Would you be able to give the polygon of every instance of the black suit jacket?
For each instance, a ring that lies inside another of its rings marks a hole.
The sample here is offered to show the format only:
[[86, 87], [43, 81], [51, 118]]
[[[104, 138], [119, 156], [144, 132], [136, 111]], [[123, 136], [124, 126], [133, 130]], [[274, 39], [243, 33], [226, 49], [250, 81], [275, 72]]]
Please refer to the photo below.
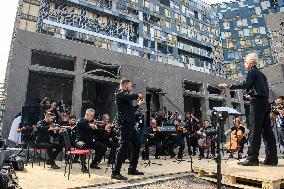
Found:
[[118, 111], [118, 121], [121, 123], [126, 121], [127, 122], [134, 125], [135, 123], [135, 113], [137, 110], [139, 106], [133, 106], [132, 101], [138, 99], [138, 94], [132, 94], [128, 92], [123, 90], [119, 90], [116, 94], [116, 99]]
[[246, 93], [253, 97], [263, 97], [267, 99], [269, 98], [269, 89], [267, 79], [265, 75], [255, 66], [253, 66], [248, 72], [246, 78], [246, 80], [240, 84], [232, 85], [229, 86], [229, 89], [233, 90], [236, 89], [242, 89], [246, 90]]

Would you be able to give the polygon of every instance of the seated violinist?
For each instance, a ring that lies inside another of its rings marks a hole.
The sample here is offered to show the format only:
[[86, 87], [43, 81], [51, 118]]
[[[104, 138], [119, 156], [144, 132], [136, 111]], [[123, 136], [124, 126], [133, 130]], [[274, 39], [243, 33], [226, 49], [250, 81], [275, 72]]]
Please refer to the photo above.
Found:
[[108, 160], [108, 164], [110, 164], [114, 163], [115, 159], [115, 155], [116, 151], [119, 146], [119, 140], [117, 136], [117, 132], [115, 127], [116, 126], [110, 123], [110, 119], [108, 114], [104, 114], [102, 117], [101, 126], [99, 126], [99, 130], [100, 130], [97, 134], [97, 140], [104, 144], [105, 145], [109, 148], [110, 148], [110, 152]]
[[[76, 117], [75, 115], [71, 115], [69, 116], [68, 117], [68, 118], [66, 122], [61, 122], [62, 126], [61, 124], [62, 127], [66, 127], [69, 137], [70, 141], [72, 147], [76, 147], [76, 143], [75, 143], [77, 131], [76, 122]], [[77, 155], [74, 156], [73, 163], [80, 163], [79, 160], [79, 155], [75, 154]]]
[[53, 122], [55, 118], [55, 114], [51, 113], [52, 112], [47, 112], [45, 115], [45, 119], [41, 121], [38, 122], [36, 130], [36, 134], [37, 134], [35, 146], [37, 148], [47, 148], [47, 151], [48, 159], [46, 162], [47, 165], [51, 165], [51, 168], [56, 169], [61, 168], [56, 165], [55, 160], [58, 154], [62, 151], [63, 147], [61, 144], [59, 144], [51, 142], [51, 136], [56, 136], [60, 129], [61, 128], [56, 125]]
[[[87, 109], [84, 118], [80, 119], [78, 123], [77, 124], [77, 133], [75, 143], [76, 141], [76, 147], [80, 149], [86, 149], [90, 148], [95, 150], [95, 156], [91, 164], [90, 163], [90, 168], [99, 169], [101, 168], [98, 165], [102, 159], [107, 149], [107, 147], [99, 141], [96, 139], [95, 135], [98, 130], [97, 126], [94, 122], [94, 118], [95, 110], [93, 109]], [[88, 172], [88, 171], [85, 160], [85, 156], [82, 156], [81, 159], [82, 168], [82, 172]]]
[[150, 127], [148, 132], [145, 138], [145, 150], [144, 148], [145, 157], [143, 159], [145, 160], [149, 158], [149, 147], [151, 146], [155, 146], [156, 150], [155, 155], [155, 159], [159, 159], [159, 155], [161, 155], [162, 149], [162, 134], [159, 126], [157, 126], [157, 123], [155, 119], [152, 119], [151, 122], [151, 127]]
[[173, 123], [176, 127], [177, 133], [170, 136], [168, 140], [169, 150], [170, 158], [173, 158], [177, 155], [174, 153], [174, 149], [179, 146], [179, 149], [177, 159], [182, 159], [183, 155], [183, 153], [185, 146], [185, 139], [184, 141], [187, 131], [181, 124], [181, 120], [176, 119], [176, 120], [173, 121]]
[[238, 152], [238, 158], [242, 158], [243, 151], [245, 143], [246, 143], [246, 139], [245, 135], [246, 131], [245, 127], [242, 124], [242, 122], [240, 118], [238, 117], [233, 120], [234, 124], [234, 128], [233, 126], [232, 128], [227, 130], [224, 134], [227, 135], [230, 133], [231, 133], [231, 137], [228, 137], [231, 139], [226, 143], [226, 147], [227, 149], [230, 153], [230, 157], [233, 157], [233, 152], [236, 151], [232, 148], [234, 148], [234, 140], [237, 147], [235, 147]]

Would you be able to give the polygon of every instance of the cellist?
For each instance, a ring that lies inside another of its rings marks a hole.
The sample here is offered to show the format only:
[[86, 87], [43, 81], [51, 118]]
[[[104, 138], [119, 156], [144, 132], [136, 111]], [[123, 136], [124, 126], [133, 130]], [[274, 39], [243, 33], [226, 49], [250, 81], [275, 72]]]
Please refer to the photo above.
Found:
[[[234, 151], [238, 151], [238, 158], [240, 159], [242, 158], [244, 146], [246, 142], [247, 141], [245, 136], [246, 130], [242, 123], [241, 118], [237, 117], [233, 120], [234, 125], [233, 127], [227, 130], [224, 134], [227, 135], [230, 133], [231, 133], [230, 141], [227, 142], [226, 145], [227, 150], [230, 152], [230, 156], [228, 157], [233, 157], [233, 155]], [[237, 150], [234, 150], [235, 149]]]

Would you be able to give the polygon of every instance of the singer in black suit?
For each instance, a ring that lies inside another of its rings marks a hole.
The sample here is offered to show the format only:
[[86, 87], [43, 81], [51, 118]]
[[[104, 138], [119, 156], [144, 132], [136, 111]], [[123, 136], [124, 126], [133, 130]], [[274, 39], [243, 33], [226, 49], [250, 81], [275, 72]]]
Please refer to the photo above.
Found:
[[[121, 131], [120, 147], [119, 147], [116, 158], [115, 165], [113, 172], [111, 176], [112, 179], [123, 180], [127, 180], [127, 177], [121, 175], [120, 171], [123, 162], [126, 158], [128, 153], [129, 145], [131, 143], [133, 147], [131, 154], [130, 164], [128, 170], [128, 175], [143, 175], [144, 173], [137, 170], [137, 166], [139, 157], [140, 147], [140, 142], [139, 137], [137, 131], [135, 127], [136, 120], [135, 119], [135, 113], [140, 105], [144, 103], [144, 99], [143, 99], [141, 94], [135, 94], [131, 93], [132, 89], [132, 82], [127, 79], [122, 79], [120, 83], [120, 88], [116, 94], [116, 99], [118, 111], [118, 123], [120, 127]], [[136, 106], [133, 105], [133, 101], [138, 101]]]

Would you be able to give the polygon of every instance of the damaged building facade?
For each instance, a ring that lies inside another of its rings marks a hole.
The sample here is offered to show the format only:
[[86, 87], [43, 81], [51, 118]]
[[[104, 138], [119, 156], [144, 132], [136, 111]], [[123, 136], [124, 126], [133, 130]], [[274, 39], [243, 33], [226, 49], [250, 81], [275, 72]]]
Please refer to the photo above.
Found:
[[130, 79], [136, 84], [135, 91], [143, 94], [147, 100], [143, 108], [149, 118], [151, 112], [165, 109], [172, 111], [189, 111], [204, 119], [208, 118], [206, 112], [216, 106], [224, 105], [234, 107], [243, 113], [248, 112], [249, 107], [244, 99], [241, 91], [223, 92], [214, 89], [211, 84], [236, 82], [228, 79], [223, 64], [221, 43], [219, 37], [218, 20], [216, 20], [216, 12], [210, 6], [200, 1], [149, 0], [67, 0], [63, 1], [43, 0], [20, 0], [12, 43], [10, 56], [6, 74], [7, 100], [2, 135], [7, 137], [12, 120], [16, 113], [20, 112], [24, 105], [38, 105], [38, 100], [46, 96], [57, 101], [63, 101], [66, 108], [79, 118], [87, 108], [92, 107], [99, 114], [109, 113], [113, 119], [116, 113], [115, 98], [115, 91], [121, 78], [125, 77]]

